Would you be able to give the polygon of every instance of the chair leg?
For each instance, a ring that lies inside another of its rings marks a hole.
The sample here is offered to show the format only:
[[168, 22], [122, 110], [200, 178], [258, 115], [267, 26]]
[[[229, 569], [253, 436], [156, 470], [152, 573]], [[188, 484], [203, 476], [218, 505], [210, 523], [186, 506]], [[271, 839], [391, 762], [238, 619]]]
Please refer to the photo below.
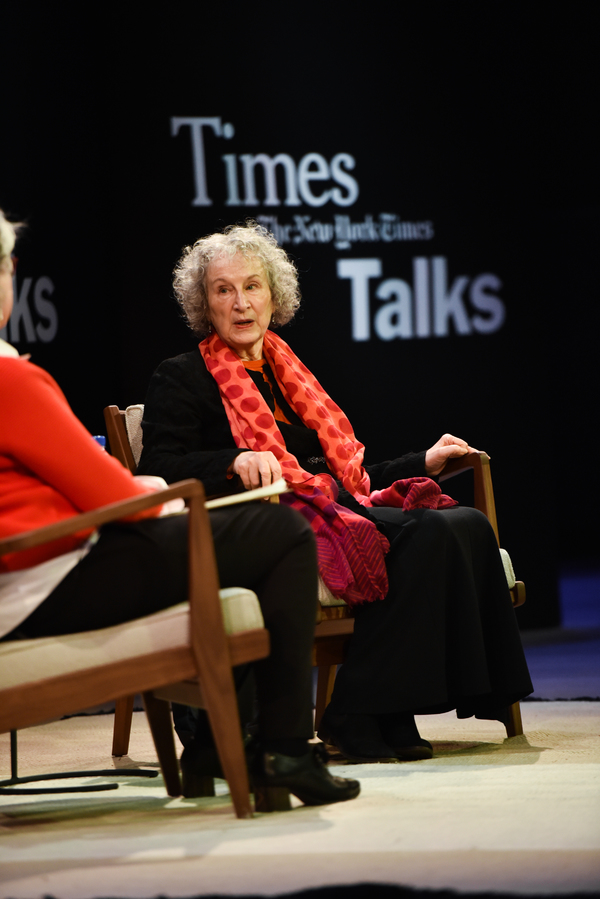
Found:
[[225, 777], [228, 784], [233, 805], [238, 818], [252, 818], [252, 810], [250, 796], [250, 789], [247, 766], [238, 715], [236, 710], [235, 716], [222, 718], [219, 722], [215, 722], [214, 716], [210, 717], [213, 735]]
[[523, 728], [520, 708], [520, 704], [517, 702], [507, 708], [507, 716], [505, 724], [508, 738], [524, 734], [523, 733]]
[[318, 730], [324, 712], [331, 699], [337, 671], [337, 665], [323, 665], [318, 667], [317, 686], [315, 713], [315, 731]]
[[134, 696], [129, 696], [116, 700], [115, 706], [115, 717], [113, 735], [112, 756], [124, 756], [128, 754], [134, 701]]
[[175, 749], [170, 707], [169, 702], [156, 698], [151, 692], [143, 693], [144, 705], [167, 791], [169, 796], [180, 796], [182, 793], [178, 762]]
[[238, 818], [252, 818], [249, 780], [236, 699], [232, 677], [231, 682], [232, 689], [229, 696], [224, 692], [219, 692], [218, 685], [206, 681], [202, 685], [205, 708], [208, 715], [215, 743], [225, 778], [228, 784], [233, 805]]

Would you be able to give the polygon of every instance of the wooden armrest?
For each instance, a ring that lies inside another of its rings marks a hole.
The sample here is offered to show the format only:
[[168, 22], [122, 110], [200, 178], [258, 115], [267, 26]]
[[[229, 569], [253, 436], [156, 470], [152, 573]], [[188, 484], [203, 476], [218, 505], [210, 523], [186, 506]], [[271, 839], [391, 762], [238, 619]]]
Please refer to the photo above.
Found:
[[441, 481], [454, 476], [468, 469], [478, 469], [485, 465], [489, 467], [490, 461], [490, 457], [484, 451], [476, 451], [459, 457], [451, 458], [448, 460], [443, 471], [439, 476], [438, 480]]
[[442, 473], [437, 480], [441, 482], [462, 472], [469, 469], [473, 469], [474, 493], [474, 506], [488, 518], [499, 544], [498, 529], [490, 465], [490, 458], [484, 451], [477, 451], [458, 457], [449, 459]]
[[[500, 545], [491, 473], [490, 458], [484, 451], [476, 451], [460, 457], [449, 459], [444, 470], [437, 480], [443, 481], [469, 469], [473, 469], [474, 491], [474, 504], [477, 509], [487, 516], [494, 531], [498, 545]], [[510, 592], [514, 608], [521, 605], [525, 602], [525, 584], [518, 580]]]
[[0, 540], [0, 555], [24, 550], [82, 531], [130, 516], [136, 513], [180, 497], [185, 499], [198, 498], [202, 501], [204, 497], [204, 489], [200, 481], [189, 479], [172, 485], [167, 489], [111, 504], [92, 511], [80, 514], [60, 522], [14, 536]]

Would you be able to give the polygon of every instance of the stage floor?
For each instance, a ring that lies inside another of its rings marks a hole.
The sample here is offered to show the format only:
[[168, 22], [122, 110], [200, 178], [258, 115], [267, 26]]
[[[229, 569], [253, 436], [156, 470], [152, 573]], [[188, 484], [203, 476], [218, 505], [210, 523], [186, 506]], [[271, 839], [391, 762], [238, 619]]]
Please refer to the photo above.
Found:
[[[296, 807], [292, 812], [257, 816], [248, 822], [235, 820], [225, 782], [219, 782], [215, 799], [168, 799], [160, 777], [147, 781], [125, 776], [117, 792], [51, 797], [0, 797], [0, 896], [21, 899], [50, 896], [60, 899], [97, 899], [101, 897], [175, 897], [209, 895], [275, 895], [330, 885], [370, 883], [400, 885], [417, 889], [452, 889], [466, 893], [563, 894], [600, 892], [600, 622], [596, 622], [598, 577], [577, 595], [571, 592], [566, 628], [523, 634], [535, 692], [522, 706], [525, 736], [507, 739], [500, 723], [456, 719], [454, 713], [418, 718], [420, 732], [434, 744], [433, 760], [392, 765], [335, 765], [336, 772], [360, 778], [361, 797], [348, 803], [317, 808]], [[112, 713], [71, 718], [19, 732], [19, 773], [111, 767], [115, 764], [158, 767], [144, 713], [135, 713], [129, 759], [111, 759]], [[0, 735], [0, 776], [9, 776], [9, 735]]]
[[[149, 781], [126, 778], [114, 793], [48, 797], [0, 797], [0, 845], [2, 896], [23, 899], [46, 896], [71, 898], [275, 894], [330, 884], [383, 883], [434, 889], [449, 888], [463, 892], [495, 891], [532, 894], [590, 892], [600, 888], [600, 779], [599, 702], [526, 702], [522, 704], [526, 736], [507, 740], [499, 723], [456, 719], [453, 713], [419, 719], [420, 730], [435, 744], [433, 760], [392, 765], [336, 765], [336, 772], [360, 777], [362, 796], [351, 802], [319, 808], [298, 807], [290, 812], [256, 816], [247, 822], [234, 819], [225, 783], [220, 781], [217, 798], [191, 800], [167, 798], [160, 777]], [[112, 714], [72, 718], [19, 733], [20, 773], [110, 766]], [[156, 758], [143, 713], [135, 713], [130, 764], [156, 766]], [[8, 735], [0, 737], [1, 769], [8, 767]]]

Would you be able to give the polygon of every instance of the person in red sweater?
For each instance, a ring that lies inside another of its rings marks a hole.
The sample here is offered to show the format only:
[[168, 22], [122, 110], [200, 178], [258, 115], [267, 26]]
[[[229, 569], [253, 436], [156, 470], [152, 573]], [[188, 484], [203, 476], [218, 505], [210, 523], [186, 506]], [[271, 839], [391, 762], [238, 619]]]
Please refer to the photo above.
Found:
[[[136, 479], [115, 459], [108, 455], [92, 438], [72, 412], [59, 386], [48, 373], [29, 362], [4, 356], [0, 361], [2, 376], [2, 435], [0, 439], [0, 537], [16, 534], [50, 524], [122, 499], [149, 492], [149, 483], [143, 478]], [[0, 572], [28, 568], [81, 546], [90, 531], [1, 558]], [[137, 515], [141, 518], [155, 517], [161, 512], [159, 507]]]
[[[266, 785], [285, 786], [307, 804], [322, 804], [354, 798], [361, 789], [357, 781], [332, 776], [315, 747], [306, 742], [313, 737], [311, 657], [317, 601], [316, 551], [312, 530], [295, 511], [281, 505], [251, 503], [210, 512], [221, 587], [244, 586], [256, 591], [271, 639], [271, 656], [253, 665], [259, 705], [258, 738], [254, 777]], [[0, 558], [0, 639], [48, 636], [102, 628], [139, 618], [187, 599], [187, 516], [158, 517], [160, 506], [126, 521], [103, 526], [98, 533], [83, 533], [31, 550]], [[18, 355], [0, 351], [0, 537], [11, 536], [155, 489], [158, 482], [135, 477], [103, 451], [74, 415], [58, 385], [48, 373]], [[12, 251], [15, 233], [0, 211], [0, 310], [6, 323], [12, 302]], [[211, 735], [197, 728], [196, 740], [183, 749], [187, 768], [204, 762]]]

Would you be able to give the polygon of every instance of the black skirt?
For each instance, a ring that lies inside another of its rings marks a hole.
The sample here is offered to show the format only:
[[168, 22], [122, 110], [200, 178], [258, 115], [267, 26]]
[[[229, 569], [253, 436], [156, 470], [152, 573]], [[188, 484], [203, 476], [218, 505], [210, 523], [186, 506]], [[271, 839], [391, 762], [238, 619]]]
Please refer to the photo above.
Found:
[[368, 510], [383, 524], [391, 545], [386, 560], [390, 589], [385, 599], [357, 606], [355, 629], [346, 662], [338, 672], [332, 702], [339, 713], [389, 714], [394, 712], [435, 713], [456, 709], [459, 717], [503, 718], [503, 709], [533, 691], [496, 539], [487, 518], [475, 509], [459, 507], [442, 510], [416, 510], [411, 512], [381, 507]]

